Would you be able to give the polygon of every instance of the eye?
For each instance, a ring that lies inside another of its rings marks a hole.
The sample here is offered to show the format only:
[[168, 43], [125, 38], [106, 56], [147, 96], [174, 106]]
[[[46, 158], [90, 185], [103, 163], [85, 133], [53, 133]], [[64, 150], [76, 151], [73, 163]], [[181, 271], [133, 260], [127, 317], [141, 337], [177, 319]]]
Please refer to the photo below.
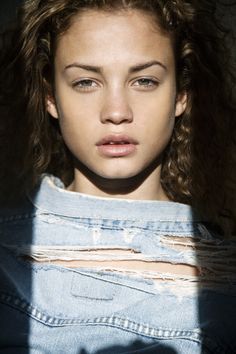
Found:
[[137, 86], [147, 88], [153, 88], [158, 86], [159, 82], [156, 80], [148, 78], [141, 78], [139, 79], [134, 82], [134, 86]]
[[96, 82], [90, 79], [82, 79], [84, 80], [79, 80], [72, 83], [73, 88], [74, 88], [80, 91], [90, 91], [97, 87], [99, 85]]

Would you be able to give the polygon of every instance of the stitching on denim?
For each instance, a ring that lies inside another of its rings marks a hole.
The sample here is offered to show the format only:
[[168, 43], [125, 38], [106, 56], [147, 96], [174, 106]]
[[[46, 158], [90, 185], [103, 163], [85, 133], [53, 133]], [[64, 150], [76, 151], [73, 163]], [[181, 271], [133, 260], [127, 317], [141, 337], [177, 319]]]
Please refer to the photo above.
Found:
[[[63, 224], [75, 225], [75, 226], [79, 225], [83, 226], [84, 225], [88, 228], [92, 228], [97, 227], [104, 230], [123, 230], [126, 228], [133, 230], [143, 230], [151, 232], [155, 231], [160, 233], [166, 232], [167, 234], [172, 233], [188, 233], [190, 237], [194, 233], [201, 237], [201, 233], [199, 229], [199, 223], [195, 222], [184, 222], [176, 221], [171, 220], [171, 221], [162, 220], [152, 221], [143, 222], [139, 220], [128, 219], [126, 220], [109, 218], [97, 217], [91, 217], [93, 218], [85, 217], [72, 217], [62, 216], [52, 213], [38, 213], [37, 215], [39, 219], [45, 222]], [[138, 225], [132, 226], [134, 222], [139, 224]], [[173, 223], [173, 228], [169, 226]], [[140, 224], [145, 224], [145, 226], [141, 225]], [[164, 226], [167, 225], [168, 229]]]
[[50, 325], [59, 326], [79, 324], [90, 325], [103, 324], [112, 325], [123, 328], [130, 329], [149, 336], [156, 336], [165, 338], [168, 337], [179, 337], [183, 336], [196, 338], [196, 339], [200, 338], [201, 334], [200, 330], [187, 330], [173, 329], [163, 328], [159, 327], [158, 329], [151, 327], [147, 324], [138, 323], [128, 318], [124, 318], [117, 316], [106, 316], [96, 317], [92, 319], [64, 318], [54, 316], [50, 316], [39, 310], [34, 306], [28, 303], [23, 299], [11, 294], [2, 292], [4, 293], [0, 293], [0, 298], [1, 302], [6, 304], [11, 305], [15, 308], [21, 310], [35, 319]]
[[27, 213], [25, 214], [19, 214], [7, 216], [1, 216], [0, 219], [0, 223], [11, 223], [15, 221], [20, 221], [30, 219], [34, 219], [36, 215], [35, 213]]
[[92, 319], [65, 318], [53, 317], [46, 314], [27, 302], [25, 300], [8, 293], [0, 293], [0, 302], [10, 306], [24, 313], [39, 322], [51, 327], [58, 327], [78, 325], [83, 326], [89, 326], [101, 325], [114, 327], [147, 337], [160, 340], [169, 339], [176, 339], [191, 340], [203, 345], [209, 350], [214, 350], [214, 354], [226, 354], [230, 352], [226, 349], [224, 349], [216, 339], [212, 339], [203, 331], [199, 327], [191, 330], [187, 329], [188, 330], [173, 328], [168, 328], [160, 327], [156, 328], [145, 323], [139, 323], [127, 317], [113, 316], [106, 316], [96, 317]]

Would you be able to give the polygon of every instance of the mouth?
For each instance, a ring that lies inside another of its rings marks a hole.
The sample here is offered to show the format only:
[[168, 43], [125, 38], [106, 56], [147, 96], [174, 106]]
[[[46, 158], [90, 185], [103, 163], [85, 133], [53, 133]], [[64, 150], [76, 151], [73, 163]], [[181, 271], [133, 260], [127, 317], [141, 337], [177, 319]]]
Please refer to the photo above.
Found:
[[130, 144], [137, 145], [138, 143], [136, 140], [126, 135], [108, 135], [96, 143], [97, 146], [106, 145], [123, 145]]
[[110, 141], [110, 142], [103, 144], [106, 145], [121, 145], [130, 144], [130, 142], [125, 141], [113, 142], [115, 141]]
[[109, 157], [122, 157], [127, 156], [131, 154], [136, 150], [136, 146], [138, 145], [138, 142], [134, 139], [126, 135], [108, 135], [96, 143], [97, 148], [99, 152], [102, 156]]

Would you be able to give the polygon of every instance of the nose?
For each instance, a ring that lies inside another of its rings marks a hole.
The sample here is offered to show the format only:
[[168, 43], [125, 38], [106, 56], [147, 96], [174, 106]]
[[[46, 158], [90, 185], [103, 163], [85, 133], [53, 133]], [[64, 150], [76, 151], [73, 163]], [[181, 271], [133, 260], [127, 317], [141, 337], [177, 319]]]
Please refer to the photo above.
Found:
[[111, 123], [117, 125], [124, 123], [131, 123], [133, 120], [133, 113], [128, 101], [127, 95], [123, 92], [116, 92], [118, 91], [114, 92], [107, 93], [105, 98], [104, 99], [104, 103], [101, 112], [101, 121], [103, 124], [107, 123]]

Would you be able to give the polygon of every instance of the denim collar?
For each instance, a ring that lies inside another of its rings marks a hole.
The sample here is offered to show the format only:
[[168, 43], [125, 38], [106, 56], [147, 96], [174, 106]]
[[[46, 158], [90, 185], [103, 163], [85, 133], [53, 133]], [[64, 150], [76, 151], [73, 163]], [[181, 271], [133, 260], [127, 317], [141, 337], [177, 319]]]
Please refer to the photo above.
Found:
[[185, 204], [167, 201], [131, 200], [125, 199], [93, 196], [77, 192], [67, 191], [63, 183], [59, 178], [49, 174], [43, 174], [40, 179], [40, 183], [34, 191], [28, 194], [28, 197], [35, 207], [40, 211], [68, 217], [102, 218], [122, 220], [134, 220], [153, 221], [157, 220], [162, 221], [184, 222], [203, 221], [202, 217], [190, 206]]

